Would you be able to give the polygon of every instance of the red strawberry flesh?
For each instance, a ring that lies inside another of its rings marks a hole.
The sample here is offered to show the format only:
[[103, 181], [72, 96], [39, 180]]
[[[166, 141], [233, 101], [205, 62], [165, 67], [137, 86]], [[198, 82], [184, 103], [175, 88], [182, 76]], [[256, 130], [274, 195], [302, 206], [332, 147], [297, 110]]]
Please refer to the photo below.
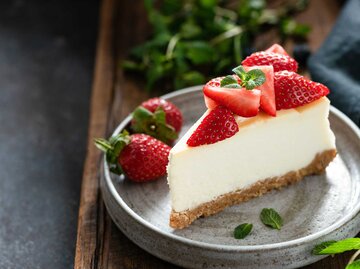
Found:
[[264, 51], [267, 52], [271, 52], [280, 54], [289, 56], [285, 49], [280, 45], [278, 44], [274, 44], [266, 50]]
[[208, 113], [197, 128], [187, 141], [187, 144], [192, 147], [208, 144], [212, 144], [223, 140], [231, 137], [238, 132], [238, 125], [231, 111], [225, 107], [220, 105]]
[[243, 88], [226, 88], [214, 87], [209, 85], [205, 85], [203, 90], [205, 95], [216, 102], [218, 104], [226, 107], [239, 116], [248, 117], [256, 116], [259, 110], [260, 102], [261, 91], [256, 89], [252, 90], [247, 90]]
[[277, 53], [270, 52], [266, 52], [262, 51], [264, 52], [256, 52], [247, 57], [246, 59], [242, 61], [242, 65], [247, 66], [251, 66], [272, 65], [274, 68], [274, 72], [285, 70], [292, 71], [296, 72], [298, 67], [298, 63], [292, 58], [290, 56]]
[[265, 75], [266, 79], [264, 83], [256, 88], [261, 91], [260, 103], [260, 107], [263, 111], [272, 116], [276, 116], [275, 91], [274, 93], [274, 73], [273, 66], [269, 65], [270, 66], [262, 66], [244, 67], [246, 71], [248, 71], [254, 69], [260, 69]]
[[321, 83], [314, 82], [294, 72], [285, 71], [275, 72], [274, 79], [274, 83], [276, 102], [276, 106], [277, 110], [284, 109], [288, 109], [298, 107], [312, 102], [322, 97], [327, 95], [329, 93], [329, 89]]

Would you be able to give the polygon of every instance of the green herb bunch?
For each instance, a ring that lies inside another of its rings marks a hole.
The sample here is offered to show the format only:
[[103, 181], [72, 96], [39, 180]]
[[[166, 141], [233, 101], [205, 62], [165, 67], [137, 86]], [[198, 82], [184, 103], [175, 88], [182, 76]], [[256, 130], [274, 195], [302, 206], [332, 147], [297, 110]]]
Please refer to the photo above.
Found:
[[144, 75], [146, 79], [146, 87], [149, 91], [159, 82], [166, 84], [161, 88], [167, 87], [173, 89], [177, 89], [187, 86], [205, 83], [210, 78], [227, 72], [231, 66], [240, 64], [245, 54], [249, 54], [249, 50], [254, 42], [255, 37], [272, 29], [277, 33], [281, 40], [291, 37], [305, 38], [310, 29], [308, 26], [296, 23], [290, 16], [304, 9], [307, 4], [307, 0], [300, 0], [286, 1], [275, 9], [268, 8], [265, 0], [241, 0], [237, 1], [203, 0], [186, 0], [182, 1], [168, 0], [157, 1], [153, 0], [144, 0], [145, 6], [152, 29], [152, 33], [149, 40], [133, 49], [129, 55], [129, 59], [123, 62], [124, 69], [134, 71]]

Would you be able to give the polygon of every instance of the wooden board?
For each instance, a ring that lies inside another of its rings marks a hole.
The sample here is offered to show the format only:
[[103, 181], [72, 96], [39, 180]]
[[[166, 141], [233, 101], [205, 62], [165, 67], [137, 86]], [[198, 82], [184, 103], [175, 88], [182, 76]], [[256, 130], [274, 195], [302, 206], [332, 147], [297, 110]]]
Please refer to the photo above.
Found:
[[[93, 137], [107, 137], [118, 123], [142, 101], [149, 97], [142, 89], [142, 84], [124, 76], [118, 63], [124, 58], [131, 47], [146, 39], [149, 30], [142, 1], [117, 0], [104, 0], [102, 4], [92, 96], [90, 111], [90, 119], [88, 141], [88, 150], [84, 168], [79, 214], [77, 240], [74, 269], [127, 268], [178, 268], [147, 253], [135, 245], [117, 229], [107, 213], [101, 198], [99, 187], [101, 153], [93, 145]], [[324, 1], [320, 0], [312, 0], [307, 11], [297, 16], [298, 20], [310, 24], [313, 29], [309, 41], [310, 47], [315, 50], [319, 47], [330, 30], [340, 10], [340, 3], [335, 0]], [[329, 257], [317, 263], [303, 268], [311, 269], [320, 268], [338, 269], [343, 268], [351, 254], [345, 254], [333, 258]]]

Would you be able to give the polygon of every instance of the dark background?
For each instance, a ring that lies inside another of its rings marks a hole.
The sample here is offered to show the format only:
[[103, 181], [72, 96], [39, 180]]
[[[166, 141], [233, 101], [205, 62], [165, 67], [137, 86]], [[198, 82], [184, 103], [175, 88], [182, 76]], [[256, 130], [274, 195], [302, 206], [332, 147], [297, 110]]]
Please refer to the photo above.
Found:
[[85, 155], [89, 105], [98, 21], [99, 2], [94, 0], [80, 1], [34, 1], [17, 0], [0, 2], [0, 231], [0, 268], [52, 268], [72, 268], [74, 256], [76, 237], [77, 218], [83, 163]]

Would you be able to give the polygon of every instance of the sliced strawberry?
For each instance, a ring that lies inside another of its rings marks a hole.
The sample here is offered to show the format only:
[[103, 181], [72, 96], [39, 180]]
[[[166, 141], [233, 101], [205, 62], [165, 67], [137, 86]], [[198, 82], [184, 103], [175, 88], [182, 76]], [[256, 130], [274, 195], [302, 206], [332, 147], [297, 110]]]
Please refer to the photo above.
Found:
[[209, 114], [205, 117], [198, 127], [190, 137], [187, 142], [188, 145], [192, 147], [208, 144], [212, 144], [223, 140], [232, 136], [239, 131], [238, 125], [231, 111], [225, 107], [221, 105], [210, 111]]
[[219, 105], [219, 104], [210, 98], [205, 95], [204, 94], [204, 99], [206, 107], [209, 109], [213, 109]]
[[[205, 95], [204, 94], [204, 98], [205, 104], [208, 109], [214, 109], [216, 106], [220, 105]], [[218, 77], [209, 81], [205, 86], [205, 87], [210, 86], [216, 87], [220, 87], [221, 80], [225, 77]]]
[[298, 67], [298, 63], [292, 58], [290, 56], [272, 52], [266, 52], [262, 51], [264, 52], [256, 52], [247, 57], [246, 59], [241, 62], [245, 66], [251, 66], [272, 65], [274, 68], [274, 72], [285, 70], [292, 71], [296, 72]]
[[[213, 109], [219, 105], [217, 102], [210, 98], [205, 95], [204, 94], [204, 99], [206, 107], [209, 109]], [[218, 77], [209, 81], [205, 86], [206, 87], [212, 86], [213, 87], [220, 87], [221, 81], [224, 77]], [[232, 76], [240, 83], [241, 81], [238, 76], [234, 75]]]
[[265, 51], [265, 52], [269, 52], [276, 53], [289, 56], [285, 49], [280, 45], [278, 44], [274, 44], [266, 50]]
[[261, 91], [260, 103], [260, 107], [263, 111], [272, 116], [276, 116], [276, 105], [275, 101], [274, 82], [274, 73], [273, 66], [269, 65], [270, 66], [262, 66], [244, 67], [246, 71], [248, 71], [254, 69], [260, 69], [264, 73], [266, 78], [265, 82], [261, 85], [256, 87], [257, 89]]
[[276, 102], [276, 106], [277, 110], [284, 109], [288, 109], [298, 107], [312, 102], [322, 97], [327, 95], [329, 93], [329, 89], [321, 83], [314, 82], [294, 72], [284, 71], [275, 72], [274, 79], [274, 83]]
[[251, 90], [247, 90], [243, 88], [221, 88], [212, 86], [208, 84], [204, 86], [203, 91], [205, 95], [213, 100], [217, 103], [226, 107], [239, 116], [248, 117], [256, 116], [259, 110], [260, 102], [261, 91], [256, 89]]

